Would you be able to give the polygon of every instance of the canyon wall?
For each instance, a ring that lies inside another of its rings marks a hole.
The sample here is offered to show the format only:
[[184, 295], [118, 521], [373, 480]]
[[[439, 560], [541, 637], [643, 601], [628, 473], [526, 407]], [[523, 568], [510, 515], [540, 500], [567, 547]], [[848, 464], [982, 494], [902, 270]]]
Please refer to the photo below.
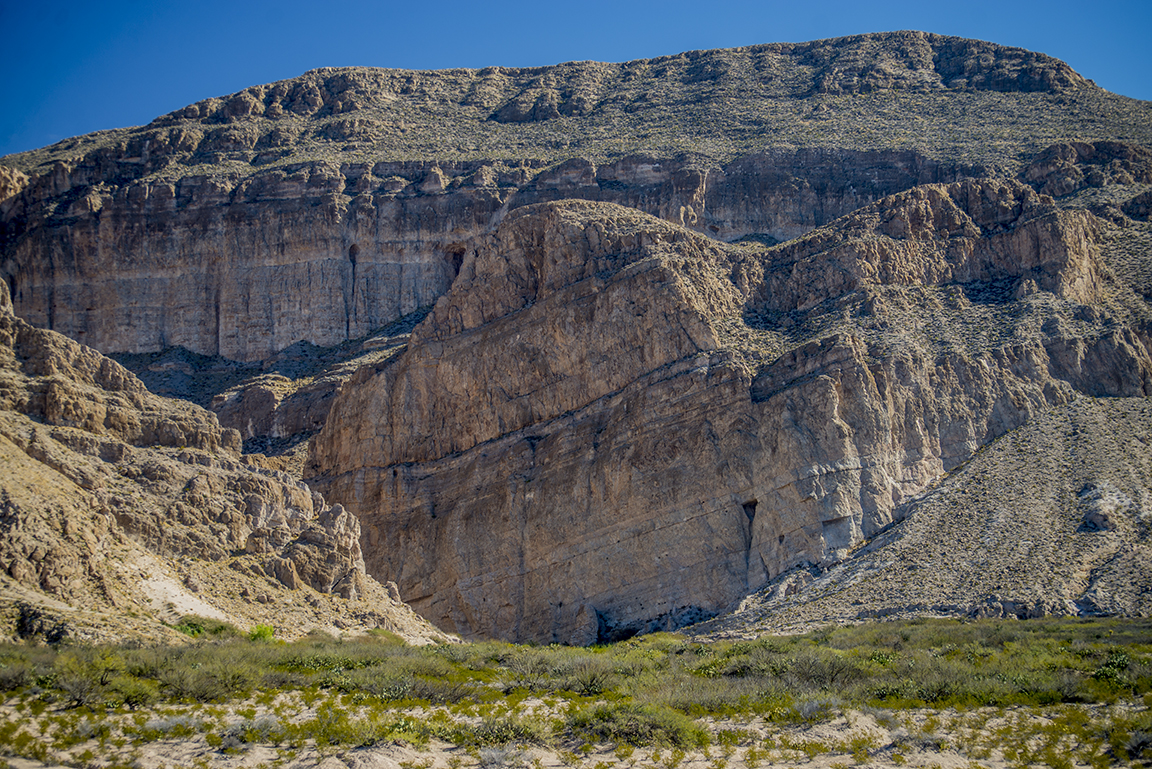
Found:
[[943, 164], [906, 152], [825, 152], [811, 150], [753, 156], [722, 167], [636, 156], [599, 166], [579, 158], [542, 171], [525, 167], [497, 172], [490, 163], [381, 163], [369, 165], [317, 163], [240, 178], [223, 175], [132, 182], [118, 186], [92, 182], [93, 168], [60, 166], [50, 179], [40, 178], [0, 204], [5, 223], [4, 270], [19, 315], [38, 326], [51, 328], [106, 352], [153, 352], [172, 346], [243, 361], [262, 360], [300, 340], [327, 346], [364, 335], [434, 301], [448, 289], [471, 242], [497, 224], [507, 211], [539, 201], [573, 198], [618, 202], [727, 240], [750, 235], [787, 239], [882, 196], [925, 182], [949, 181], [981, 170]]
[[389, 627], [417, 641], [443, 637], [365, 574], [358, 519], [339, 505], [331, 506], [296, 478], [254, 466], [240, 456], [240, 435], [220, 426], [214, 414], [189, 403], [157, 397], [117, 363], [55, 332], [35, 328], [14, 316], [5, 285], [0, 285], [0, 562], [0, 604], [41, 605], [63, 624], [46, 634], [57, 640], [66, 629], [92, 641], [180, 637], [157, 620], [177, 624], [188, 612], [241, 625], [275, 624], [283, 637], [299, 636], [311, 628]]
[[[768, 241], [790, 239], [884, 196], [921, 184], [1017, 172], [1044, 148], [1069, 135], [1139, 144], [1146, 129], [1143, 104], [1104, 93], [1057, 59], [1020, 49], [918, 32], [895, 32], [802, 43], [695, 52], [618, 64], [579, 62], [548, 67], [416, 72], [362, 68], [324, 69], [187, 106], [137, 128], [100, 132], [6, 158], [0, 170], [0, 271], [20, 316], [107, 352], [142, 353], [175, 346], [241, 361], [260, 361], [300, 340], [327, 346], [366, 334], [434, 301], [448, 289], [466, 252], [511, 210], [534, 203], [574, 198], [627, 205], [726, 242], [749, 236]], [[1076, 185], [1075, 150], [1045, 157], [1058, 184]]]
[[[413, 334], [406, 352], [380, 369], [364, 368], [345, 386], [312, 450], [309, 483], [357, 512], [364, 524], [367, 570], [398, 583], [402, 597], [433, 622], [467, 636], [584, 643], [681, 625], [717, 613], [793, 565], [833, 563], [893, 521], [901, 502], [921, 492], [991, 439], [1077, 394], [1141, 395], [1152, 389], [1152, 365], [1143, 336], [1117, 319], [1142, 304], [1099, 263], [1098, 223], [1090, 213], [1064, 211], [1019, 182], [985, 181], [921, 187], [884, 199], [796, 241], [773, 248], [723, 245], [630, 209], [575, 201], [535, 205], [510, 214], [492, 236], [465, 257], [458, 280]], [[996, 314], [1015, 317], [1008, 323], [987, 323]]]

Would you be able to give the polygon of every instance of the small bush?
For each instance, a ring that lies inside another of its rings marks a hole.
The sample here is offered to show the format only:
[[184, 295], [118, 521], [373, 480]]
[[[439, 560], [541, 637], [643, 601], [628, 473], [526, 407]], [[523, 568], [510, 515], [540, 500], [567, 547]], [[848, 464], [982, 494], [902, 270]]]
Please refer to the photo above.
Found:
[[548, 744], [552, 739], [551, 728], [534, 720], [507, 717], [505, 718], [485, 718], [481, 723], [474, 726], [466, 726], [458, 727], [453, 734], [453, 739], [457, 744], [477, 746], [501, 746], [513, 743]]
[[230, 623], [215, 619], [194, 615], [185, 615], [173, 629], [195, 638], [203, 637], [223, 638], [239, 636], [239, 631]]
[[268, 642], [274, 639], [275, 632], [275, 628], [269, 625], [257, 624], [248, 632], [248, 640], [255, 642]]
[[799, 701], [793, 706], [793, 710], [798, 720], [810, 723], [829, 720], [834, 717], [842, 703], [836, 698], [813, 698]]
[[568, 718], [567, 725], [576, 735], [595, 741], [605, 741], [628, 744], [638, 747], [656, 745], [690, 748], [707, 745], [709, 740], [707, 732], [681, 713], [666, 707], [655, 705], [639, 705], [628, 703], [609, 703], [576, 713]]
[[479, 769], [522, 769], [531, 765], [531, 756], [522, 749], [514, 747], [486, 747], [479, 750]]
[[14, 691], [30, 684], [33, 678], [33, 667], [29, 664], [22, 661], [16, 661], [9, 663], [0, 663], [0, 692]]

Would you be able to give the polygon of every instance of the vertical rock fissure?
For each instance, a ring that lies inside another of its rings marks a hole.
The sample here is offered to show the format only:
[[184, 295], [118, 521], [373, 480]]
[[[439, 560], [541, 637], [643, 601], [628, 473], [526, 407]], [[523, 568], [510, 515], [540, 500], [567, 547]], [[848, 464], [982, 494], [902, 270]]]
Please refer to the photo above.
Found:
[[357, 263], [359, 252], [359, 248], [358, 244], [352, 244], [348, 250], [348, 258], [351, 268], [351, 277], [350, 284], [346, 286], [344, 291], [345, 319], [345, 339], [352, 339], [351, 324], [355, 301], [356, 279]]
[[220, 283], [217, 281], [214, 300], [215, 322], [215, 339], [216, 341], [214, 354], [219, 356], [223, 354], [223, 341], [222, 336], [223, 332], [222, 323], [222, 300]]
[[745, 563], [744, 573], [746, 581], [750, 563], [753, 541], [753, 526], [758, 502], [755, 498], [742, 504], [742, 510], [747, 520], [747, 524], [744, 528], [744, 541]]

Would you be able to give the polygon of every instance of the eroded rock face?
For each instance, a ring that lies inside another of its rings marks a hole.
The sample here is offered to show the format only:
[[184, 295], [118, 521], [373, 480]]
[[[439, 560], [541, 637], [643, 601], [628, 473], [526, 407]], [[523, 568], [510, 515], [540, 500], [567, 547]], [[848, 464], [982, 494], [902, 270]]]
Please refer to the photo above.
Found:
[[[1050, 200], [1013, 181], [924, 186], [884, 200], [795, 242], [771, 249], [725, 246], [627, 209], [571, 201], [517, 210], [463, 263], [458, 281], [413, 335], [407, 352], [381, 370], [363, 369], [343, 390], [312, 450], [311, 483], [361, 516], [368, 572], [396, 582], [403, 598], [436, 623], [467, 635], [580, 643], [682, 624], [712, 615], [793, 565], [833, 563], [900, 515], [900, 505], [994, 438], [1077, 393], [1136, 395], [1147, 393], [1152, 363], [1141, 335], [1084, 308], [1118, 302], [1142, 306], [1098, 264], [1093, 217], [1058, 211]], [[989, 335], [991, 313], [1015, 314], [1016, 322]]]
[[908, 517], [829, 569], [799, 568], [779, 574], [763, 590], [744, 599], [736, 612], [692, 629], [692, 634], [735, 639], [875, 618], [904, 619], [916, 616], [1031, 617], [1082, 615], [1147, 616], [1152, 604], [1152, 561], [1148, 557], [1152, 526], [1148, 510], [1152, 492], [1149, 456], [1152, 443], [1152, 405], [1147, 398], [1082, 398], [1044, 411], [1023, 426], [997, 440], [911, 505]]
[[[0, 285], [0, 530], [0, 599], [57, 601], [88, 612], [142, 612], [172, 622], [185, 613], [210, 613], [242, 625], [251, 622], [274, 624], [288, 637], [315, 627], [330, 627], [334, 616], [347, 615], [346, 607], [300, 596], [276, 604], [275, 593], [307, 588], [353, 601], [372, 600], [352, 625], [385, 626], [427, 638], [439, 633], [405, 615], [409, 610], [392, 602], [384, 587], [365, 577], [358, 520], [340, 506], [329, 506], [303, 483], [283, 473], [250, 467], [241, 457], [238, 431], [221, 428], [214, 414], [188, 403], [153, 396], [132, 374], [107, 358], [54, 332], [35, 328], [12, 315], [5, 286]], [[182, 597], [195, 604], [183, 610], [164, 606]], [[151, 606], [156, 590], [169, 596]], [[244, 596], [264, 596], [263, 602], [241, 601]]]
[[[485, 181], [482, 163], [379, 163], [371, 166], [314, 164], [241, 176], [94, 184], [90, 168], [62, 166], [51, 181], [42, 178], [5, 202], [5, 278], [11, 286], [17, 313], [37, 326], [51, 328], [105, 352], [153, 352], [171, 346], [242, 361], [261, 360], [301, 340], [322, 346], [360, 337], [436, 300], [452, 282], [467, 250], [509, 210], [540, 201], [573, 198], [618, 202], [726, 240], [757, 234], [780, 240], [794, 236], [880, 197], [925, 182], [950, 181], [983, 169], [943, 164], [910, 153], [805, 151], [751, 156], [725, 167], [682, 160], [632, 157], [598, 166], [586, 160], [571, 161], [541, 174], [508, 174]], [[71, 201], [64, 216], [59, 213], [62, 197]]]
[[[574, 198], [620, 203], [727, 241], [747, 236], [778, 241], [794, 237], [880, 198], [922, 184], [986, 176], [994, 166], [1012, 167], [1041, 149], [1019, 124], [1050, 121], [1043, 98], [1085, 99], [1060, 112], [1071, 122], [1064, 135], [1097, 131], [1103, 119], [1131, 141], [1131, 105], [1102, 105], [1099, 90], [1062, 62], [1030, 51], [917, 32], [896, 32], [819, 41], [689, 53], [621, 64], [581, 62], [542, 68], [412, 72], [360, 68], [326, 69], [187, 106], [142, 127], [70, 140], [8, 161], [22, 169], [0, 168], [0, 278], [8, 283], [19, 316], [108, 353], [144, 353], [177, 346], [238, 361], [259, 361], [299, 341], [326, 346], [362, 336], [434, 301], [448, 289], [465, 255], [511, 210], [534, 203]], [[1141, 161], [1096, 144], [1049, 152], [1029, 171], [1045, 192], [1132, 174]], [[994, 144], [974, 137], [924, 148], [923, 133], [903, 130], [906, 108], [934, 122], [1006, 121]], [[1116, 160], [1082, 170], [1085, 146]], [[997, 108], [989, 111], [951, 103], [975, 95]], [[863, 111], [854, 97], [887, 96]]]

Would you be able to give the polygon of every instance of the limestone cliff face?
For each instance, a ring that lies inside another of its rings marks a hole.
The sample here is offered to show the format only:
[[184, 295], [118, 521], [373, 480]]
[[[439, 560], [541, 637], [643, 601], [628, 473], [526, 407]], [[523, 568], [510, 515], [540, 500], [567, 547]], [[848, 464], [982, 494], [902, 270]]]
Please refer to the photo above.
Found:
[[362, 336], [436, 300], [451, 285], [464, 253], [510, 209], [545, 200], [580, 198], [626, 204], [723, 239], [754, 234], [787, 239], [876, 199], [919, 183], [952, 180], [982, 170], [934, 162], [912, 153], [806, 151], [758, 155], [724, 166], [634, 156], [599, 166], [583, 159], [541, 172], [496, 174], [485, 164], [381, 163], [370, 165], [314, 163], [249, 176], [189, 176], [167, 181], [94, 182], [95, 168], [64, 166], [4, 201], [4, 267], [18, 313], [35, 325], [53, 329], [105, 352], [152, 352], [172, 346], [243, 361], [264, 359], [300, 340], [323, 346]]
[[[791, 566], [834, 562], [900, 515], [900, 506], [995, 437], [1080, 393], [1142, 395], [1152, 387], [1152, 364], [1143, 337], [1109, 313], [1141, 312], [1139, 301], [1100, 264], [1091, 215], [1061, 212], [1048, 199], [1015, 182], [967, 182], [910, 189], [776, 249], [726, 246], [630, 210], [573, 201], [533, 206], [514, 213], [463, 262], [460, 277], [412, 337], [408, 350], [380, 370], [364, 369], [345, 386], [311, 452], [311, 483], [361, 516], [368, 572], [397, 582], [403, 598], [436, 623], [467, 635], [583, 642], [687, 622], [714, 614]], [[1005, 326], [988, 323], [994, 313], [1016, 318]]]

